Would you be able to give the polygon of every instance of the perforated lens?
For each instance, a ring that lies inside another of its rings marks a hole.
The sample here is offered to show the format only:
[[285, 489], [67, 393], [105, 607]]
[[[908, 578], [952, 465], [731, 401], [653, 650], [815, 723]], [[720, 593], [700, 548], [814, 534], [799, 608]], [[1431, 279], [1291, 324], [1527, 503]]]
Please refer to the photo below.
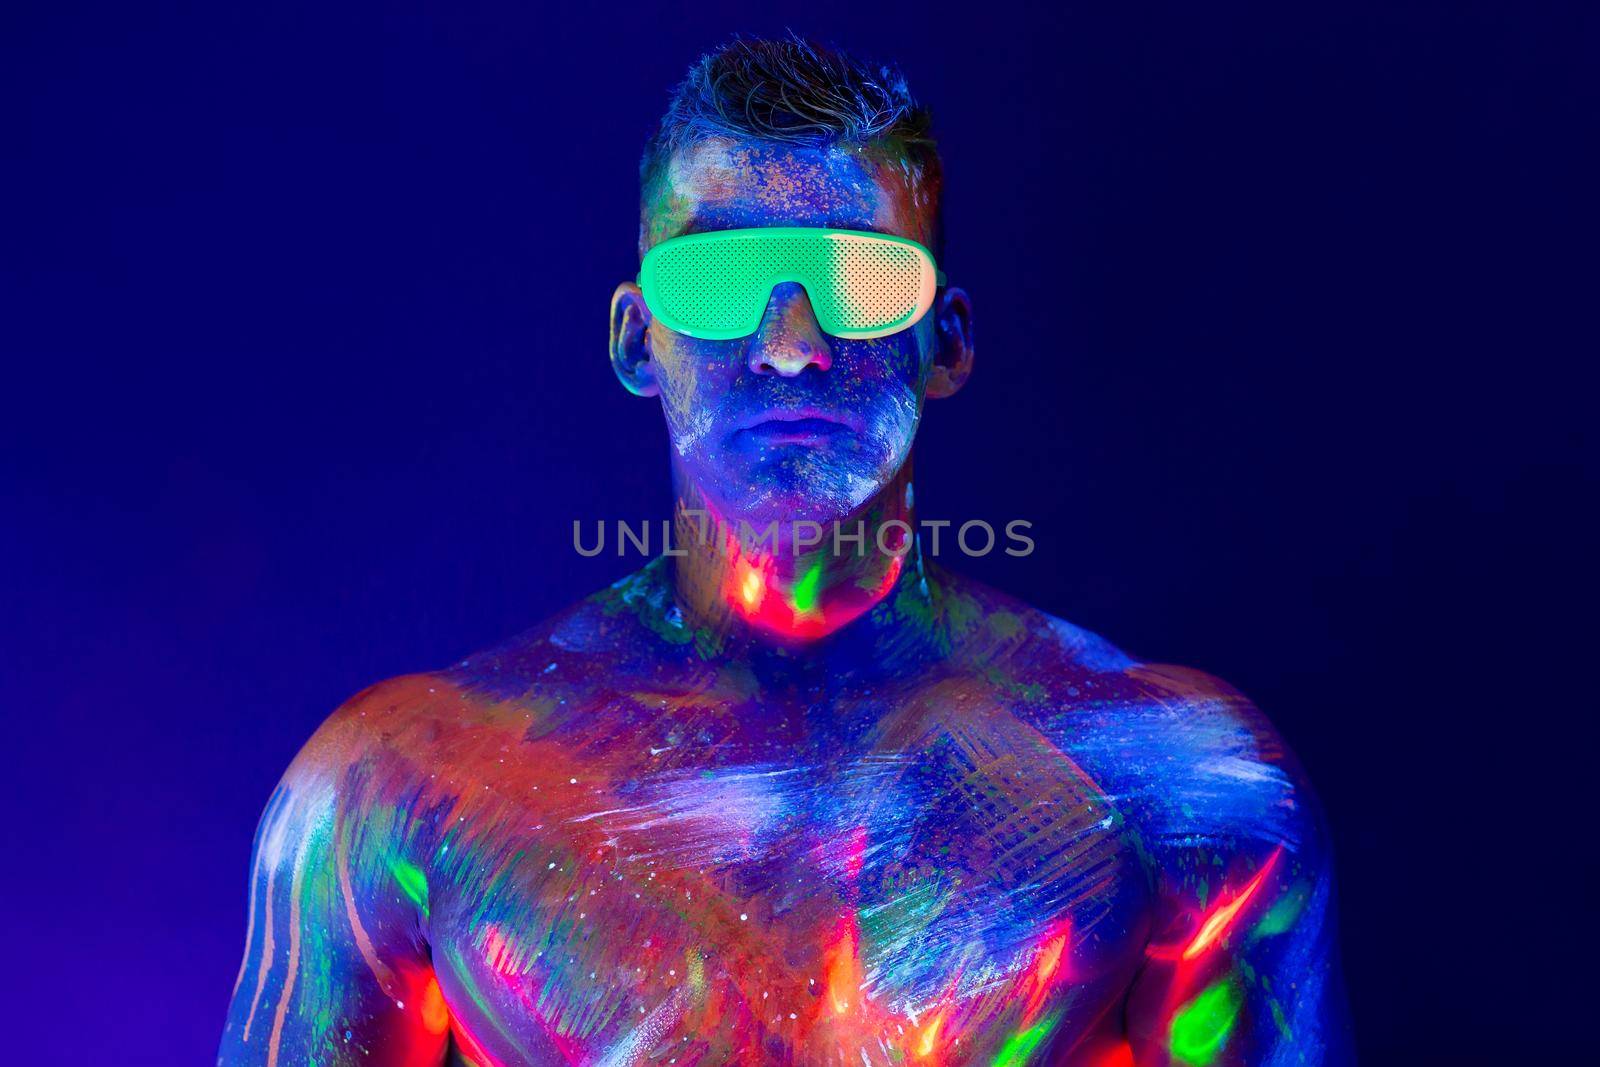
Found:
[[904, 239], [868, 233], [817, 228], [758, 228], [689, 235], [664, 242], [647, 253], [639, 276], [647, 304], [668, 328], [699, 338], [725, 339], [754, 333], [775, 285], [790, 280], [804, 286], [823, 331], [846, 339], [882, 336], [912, 325], [930, 307], [936, 283], [932, 257], [923, 246]]
[[820, 322], [827, 332], [841, 336], [888, 331], [909, 325], [913, 314], [920, 316], [925, 263], [931, 268], [931, 258], [917, 247], [877, 238], [835, 234], [826, 239], [831, 250], [828, 275], [834, 284], [816, 287], [823, 291], [807, 287]]

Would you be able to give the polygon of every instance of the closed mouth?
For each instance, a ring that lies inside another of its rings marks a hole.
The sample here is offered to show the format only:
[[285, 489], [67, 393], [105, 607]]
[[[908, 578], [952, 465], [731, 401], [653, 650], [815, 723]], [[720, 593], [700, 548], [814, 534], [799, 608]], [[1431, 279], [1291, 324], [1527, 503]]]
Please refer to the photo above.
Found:
[[738, 431], [769, 441], [794, 440], [816, 440], [852, 430], [853, 426], [837, 415], [812, 407], [771, 409], [753, 413], [739, 424]]
[[802, 443], [819, 441], [851, 430], [848, 425], [835, 419], [811, 415], [794, 416], [788, 413], [770, 415], [741, 428], [741, 432], [770, 443]]

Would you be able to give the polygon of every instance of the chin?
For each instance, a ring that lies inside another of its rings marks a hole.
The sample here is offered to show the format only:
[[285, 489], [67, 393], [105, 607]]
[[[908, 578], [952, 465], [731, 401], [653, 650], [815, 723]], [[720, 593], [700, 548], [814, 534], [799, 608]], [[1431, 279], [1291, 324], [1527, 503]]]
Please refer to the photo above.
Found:
[[842, 493], [832, 481], [813, 481], [808, 479], [793, 481], [761, 478], [723, 486], [719, 493], [718, 509], [735, 525], [742, 520], [758, 532], [774, 521], [782, 527], [802, 521], [819, 522], [826, 530], [830, 523], [850, 515], [873, 492], [869, 487], [858, 499], [855, 493]]

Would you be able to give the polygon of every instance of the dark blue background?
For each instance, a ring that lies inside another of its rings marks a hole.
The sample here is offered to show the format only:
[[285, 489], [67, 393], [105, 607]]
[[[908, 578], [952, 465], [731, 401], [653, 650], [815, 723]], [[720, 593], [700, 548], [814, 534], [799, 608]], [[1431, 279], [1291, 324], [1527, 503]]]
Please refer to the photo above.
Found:
[[590, 5], [562, 16], [524, 4], [6, 6], [3, 41], [3, 497], [7, 1020], [14, 1060], [81, 1064], [208, 1063], [243, 943], [247, 853], [255, 819], [284, 764], [333, 705], [380, 676], [441, 665], [522, 628], [638, 564], [573, 555], [571, 519], [666, 515], [666, 449], [656, 409], [619, 389], [603, 357], [609, 290], [635, 270], [635, 159], [674, 82], [697, 54], [730, 33], [797, 28], [900, 61], [936, 114], [948, 160], [948, 272], [976, 301], [977, 374], [960, 398], [930, 407], [917, 460], [923, 517], [1033, 519], [1039, 552], [970, 563], [967, 570], [1146, 656], [1206, 667], [1254, 695], [1304, 756], [1330, 810], [1341, 868], [1346, 962], [1359, 1037], [1369, 1062], [1557, 1062], [1588, 1046], [1595, 869], [1585, 725], [1594, 708], [1590, 505], [1594, 296], [1594, 13], [1426, 3], [1029, 7], [851, 3], [751, 14], [732, 4]]

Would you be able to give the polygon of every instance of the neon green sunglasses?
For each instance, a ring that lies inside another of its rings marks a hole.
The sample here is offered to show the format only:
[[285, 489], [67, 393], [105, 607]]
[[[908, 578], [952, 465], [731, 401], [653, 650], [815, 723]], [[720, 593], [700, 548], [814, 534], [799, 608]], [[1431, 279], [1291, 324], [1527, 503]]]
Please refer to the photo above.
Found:
[[821, 328], [829, 335], [847, 339], [866, 339], [891, 335], [916, 323], [931, 307], [937, 287], [945, 281], [927, 247], [902, 237], [855, 230], [797, 227], [759, 227], [697, 233], [669, 239], [648, 250], [637, 280], [650, 313], [668, 329], [696, 338], [722, 340], [744, 337], [757, 330], [775, 285], [795, 281], [804, 287]]

